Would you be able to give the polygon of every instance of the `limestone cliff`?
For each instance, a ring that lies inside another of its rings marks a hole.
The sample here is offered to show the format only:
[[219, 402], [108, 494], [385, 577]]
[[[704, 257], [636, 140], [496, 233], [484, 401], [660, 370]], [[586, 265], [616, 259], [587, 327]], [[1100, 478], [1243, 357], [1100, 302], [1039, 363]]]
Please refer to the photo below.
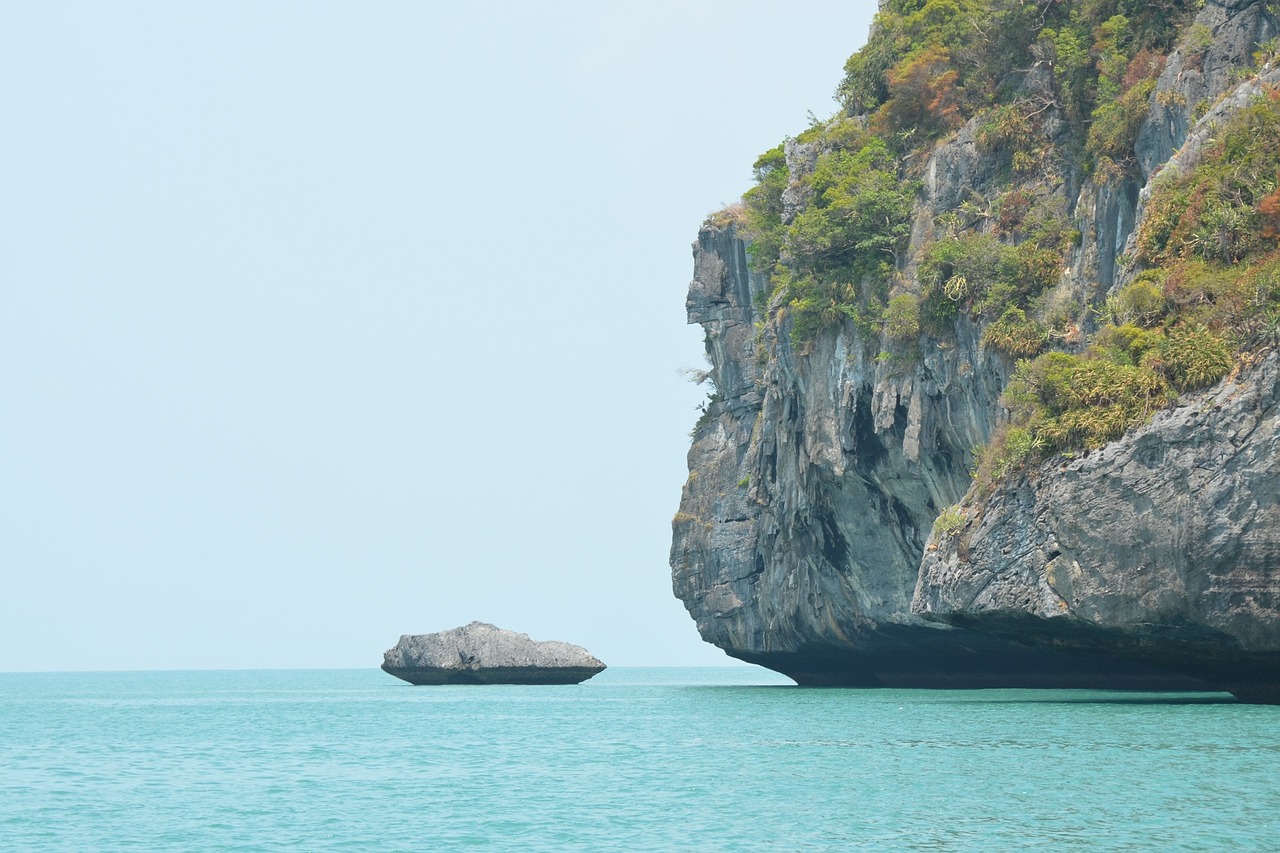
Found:
[[[1277, 358], [1259, 356], [1218, 387], [1181, 396], [1177, 406], [1102, 449], [1073, 459], [1046, 453], [981, 490], [974, 486], [975, 455], [1010, 418], [1005, 392], [1021, 353], [988, 331], [1012, 316], [966, 292], [960, 261], [939, 277], [940, 244], [972, 246], [995, 252], [1027, 240], [1031, 225], [1007, 222], [1012, 199], [1062, 218], [1039, 258], [1050, 257], [1046, 289], [1020, 304], [1051, 351], [1083, 352], [1103, 322], [1100, 307], [1139, 275], [1136, 240], [1157, 175], [1171, 160], [1190, 162], [1210, 144], [1217, 124], [1280, 80], [1280, 71], [1253, 68], [1255, 47], [1276, 35], [1276, 20], [1266, 3], [1228, 0], [1189, 14], [1146, 90], [1126, 161], [1112, 169], [1085, 163], [1082, 123], [1072, 109], [1044, 38], [1026, 48], [1037, 61], [1000, 81], [1020, 112], [1012, 136], [993, 132], [994, 107], [942, 127], [935, 142], [904, 150], [896, 160], [899, 178], [914, 189], [910, 216], [880, 273], [850, 261], [846, 293], [884, 291], [877, 309], [867, 296], [835, 296], [816, 333], [796, 334], [813, 301], [797, 282], [806, 212], [822, 194], [826, 156], [892, 118], [891, 103], [873, 114], [856, 96], [823, 133], [787, 142], [778, 216], [788, 238], [772, 271], [748, 250], [765, 239], [758, 224], [734, 210], [708, 219], [694, 244], [694, 276], [687, 303], [689, 320], [704, 326], [713, 392], [693, 435], [687, 480], [673, 525], [672, 583], [705, 639], [741, 659], [763, 664], [808, 684], [928, 686], [1071, 686], [1231, 689], [1255, 699], [1275, 684], [1280, 650], [1280, 536], [1275, 499]], [[919, 306], [923, 320], [904, 333], [890, 325], [893, 306]], [[940, 512], [955, 506], [964, 530], [934, 530]]]
[[1219, 386], [1187, 398], [1118, 441], [1080, 459], [1055, 459], [1003, 486], [963, 529], [936, 536], [925, 553], [914, 603], [917, 612], [1044, 647], [1076, 649], [1110, 659], [1133, 659], [1200, 677], [1248, 699], [1280, 701], [1280, 582], [1280, 355], [1274, 352]]

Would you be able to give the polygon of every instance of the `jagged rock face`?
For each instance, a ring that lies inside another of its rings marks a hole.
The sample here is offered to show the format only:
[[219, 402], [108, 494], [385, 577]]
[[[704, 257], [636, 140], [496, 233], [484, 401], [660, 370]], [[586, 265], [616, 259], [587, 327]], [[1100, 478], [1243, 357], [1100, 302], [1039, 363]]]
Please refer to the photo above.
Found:
[[839, 337], [820, 341], [803, 357], [784, 344], [765, 368], [760, 367], [754, 301], [763, 284], [750, 272], [743, 243], [729, 228], [704, 228], [695, 247], [695, 275], [688, 302], [690, 319], [705, 325], [716, 396], [696, 434], [690, 457], [691, 474], [677, 520], [673, 557], [676, 591], [690, 606], [706, 637], [728, 649], [761, 652], [789, 651], [809, 642], [847, 644], [857, 638], [860, 623], [905, 616], [921, 552], [936, 510], [958, 500], [968, 486], [967, 449], [981, 442], [1003, 378], [999, 370], [973, 371], [976, 340], [965, 349], [929, 354], [930, 371], [892, 377]]
[[607, 667], [580, 646], [558, 641], [534, 641], [526, 634], [505, 630], [488, 623], [473, 622], [465, 626], [447, 631], [422, 635], [402, 635], [396, 646], [386, 651], [381, 669], [415, 685], [464, 684], [576, 684], [588, 679]]
[[[767, 284], [750, 269], [745, 243], [734, 226], [708, 224], [699, 232], [687, 307], [690, 322], [703, 325], [715, 391], [693, 435], [687, 480], [673, 525], [672, 584], [707, 640], [734, 656], [782, 671], [803, 683], [916, 686], [1074, 686], [1261, 689], [1228, 684], [1212, 666], [1182, 666], [1167, 655], [1103, 653], [1099, 642], [1059, 643], [1060, 598], [1042, 599], [1041, 567], [1013, 545], [1019, 525], [1034, 523], [1042, 492], [1026, 482], [993, 502], [1006, 522], [966, 533], [967, 547], [1003, 558], [1001, 571], [1027, 575], [1020, 592], [1030, 620], [1056, 619], [1042, 634], [1009, 628], [1012, 610], [1002, 598], [995, 619], [965, 598], [985, 563], [963, 564], [930, 534], [935, 516], [970, 490], [973, 453], [1006, 416], [999, 399], [1014, 366], [1009, 358], [980, 346], [981, 329], [963, 315], [946, 339], [921, 338], [922, 356], [905, 368], [873, 354], [893, 349], [887, 341], [864, 341], [851, 323], [797, 348], [777, 318], [779, 305], [763, 306]], [[1211, 132], [1211, 121], [1250, 94], [1243, 89], [1217, 103], [1198, 127], [1191, 118], [1201, 100], [1213, 101], [1236, 86], [1230, 69], [1249, 66], [1254, 43], [1274, 33], [1274, 20], [1260, 3], [1228, 0], [1199, 13], [1213, 43], [1196, 57], [1173, 56], [1157, 86], [1138, 146], [1142, 178], [1150, 180], [1171, 157], [1192, 158]], [[1148, 188], [1137, 178], [1099, 185], [1085, 179], [1065, 144], [1046, 165], [1040, 191], [1061, 199], [1082, 235], [1050, 300], [1081, 306], [1080, 326], [1088, 326], [1109, 291], [1127, 282], [1123, 256], [1131, 253]], [[900, 281], [912, 290], [922, 247], [938, 237], [938, 216], [970, 198], [992, 197], [1000, 169], [976, 142], [972, 122], [935, 150], [925, 166], [909, 246], [898, 265]], [[1232, 625], [1251, 612], [1254, 662], [1275, 636], [1276, 591], [1258, 574], [1279, 565], [1268, 544], [1224, 596], [1243, 596]], [[1216, 465], [1214, 441], [1192, 434], [1213, 425], [1192, 419], [1172, 460], [1192, 468]], [[1110, 581], [1130, 583], [1158, 562], [1152, 540], [1119, 539], [1112, 552], [1131, 547], [1136, 556], [1118, 562]], [[793, 185], [783, 196], [784, 220], [804, 202], [795, 180], [811, 171], [819, 151], [794, 141], [784, 148]], [[1051, 503], [1056, 519], [1106, 511], [1083, 490]], [[1039, 539], [1045, 566], [1062, 566], [1066, 534], [1051, 526]], [[1099, 617], [1091, 629], [1134, 638], [1134, 649], [1160, 634], [1127, 634], [1129, 626]], [[1179, 563], [1185, 588], [1217, 588], [1184, 556]], [[1237, 629], [1191, 618], [1185, 623], [1221, 639]], [[1050, 116], [1041, 130], [1056, 146], [1066, 125]], [[1232, 529], [1191, 526], [1182, 532], [1211, 539]], [[1033, 69], [1022, 84], [1028, 92], [1048, 83]], [[1159, 547], [1198, 554], [1181, 538]], [[1087, 611], [1068, 601], [1066, 613], [1078, 622]], [[1258, 467], [1238, 471], [1241, 477], [1267, 477]], [[1240, 513], [1256, 495], [1222, 511]]]
[[1037, 643], [1113, 657], [1136, 658], [1215, 682], [1246, 698], [1264, 698], [1280, 681], [1280, 388], [1280, 356], [1273, 352], [1261, 363], [1209, 392], [1187, 396], [1179, 405], [1103, 449], [1074, 460], [1056, 459], [995, 494], [966, 529], [935, 537], [925, 555], [912, 609], [948, 622]]
[[1157, 84], [1157, 93], [1150, 113], [1140, 130], [1134, 150], [1144, 177], [1150, 177], [1183, 145], [1198, 113], [1206, 110], [1220, 94], [1232, 87], [1232, 75], [1235, 70], [1252, 66], [1252, 53], [1259, 44], [1277, 35], [1276, 23], [1264, 0], [1210, 0], [1197, 17], [1196, 24], [1209, 38], [1206, 46], [1183, 44], [1171, 55]]
[[1067, 686], [1202, 689], [1205, 683], [1130, 661], [1098, 662], [934, 624], [912, 614], [910, 606], [929, 529], [939, 510], [958, 501], [969, 485], [970, 448], [983, 442], [996, 415], [1007, 366], [979, 348], [976, 329], [962, 324], [959, 343], [928, 353], [913, 372], [901, 376], [849, 349], [842, 335], [819, 342], [803, 356], [778, 340], [776, 358], [761, 362], [754, 304], [763, 284], [750, 272], [744, 245], [732, 229], [707, 226], [694, 246], [695, 276], [687, 303], [691, 320], [704, 324], [716, 393], [697, 429], [689, 456], [690, 474], [673, 527], [673, 585], [707, 640], [739, 658], [774, 668], [805, 684], [921, 687]]

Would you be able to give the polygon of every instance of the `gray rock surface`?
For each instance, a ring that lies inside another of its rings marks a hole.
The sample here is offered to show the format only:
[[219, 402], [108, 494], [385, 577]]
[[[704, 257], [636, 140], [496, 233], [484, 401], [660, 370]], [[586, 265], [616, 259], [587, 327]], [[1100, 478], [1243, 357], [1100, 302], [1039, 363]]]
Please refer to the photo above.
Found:
[[447, 631], [420, 635], [402, 635], [396, 646], [387, 651], [381, 668], [390, 674], [416, 685], [463, 684], [575, 684], [587, 680], [607, 667], [580, 646], [558, 641], [534, 641], [526, 634], [506, 630], [479, 621]]
[[[695, 273], [687, 304], [691, 320], [703, 324], [716, 392], [688, 453], [690, 473], [673, 526], [672, 583], [706, 639], [736, 657], [781, 671], [803, 684], [922, 687], [1135, 687], [1202, 690], [1204, 683], [1131, 661], [1099, 662], [929, 623], [910, 611], [922, 553], [937, 510], [960, 500], [969, 485], [970, 448], [987, 440], [1009, 365], [978, 346], [978, 328], [961, 321], [956, 346], [931, 349], [913, 372], [899, 375], [859, 354], [863, 348], [844, 336], [817, 340], [807, 354], [795, 353], [786, 338], [758, 342], [754, 300], [762, 285], [746, 264], [745, 247], [733, 228], [708, 225], [694, 247]], [[773, 346], [774, 357], [764, 362], [756, 356], [760, 345]]]
[[1185, 397], [1178, 406], [1102, 449], [1075, 460], [1055, 458], [969, 511], [973, 518], [956, 535], [935, 534], [924, 557], [912, 609], [944, 621], [1046, 647], [1140, 660], [1210, 681], [1246, 699], [1266, 699], [1280, 682], [1280, 356], [1273, 352], [1260, 363], [1210, 391]]
[[[694, 245], [694, 276], [687, 303], [689, 322], [703, 325], [715, 392], [693, 435], [687, 480], [673, 524], [672, 583], [705, 639], [736, 657], [779, 670], [803, 683], [916, 686], [1080, 686], [1206, 688], [1228, 684], [1213, 666], [1182, 666], [1170, 656], [1102, 653], [1098, 643], [1065, 644], [1012, 630], [992, 619], [966, 620], [963, 596], [977, 580], [950, 579], [939, 539], [929, 537], [938, 512], [960, 501], [970, 487], [973, 452], [1007, 416], [999, 400], [1013, 368], [1012, 359], [980, 346], [981, 323], [963, 315], [945, 337], [920, 336], [918, 358], [894, 359], [895, 342], [866, 340], [852, 322], [801, 347], [790, 341], [790, 324], [759, 304], [768, 284], [748, 267], [745, 242], [734, 226], [706, 223]], [[1061, 204], [1082, 236], [1045, 304], [1073, 311], [1076, 342], [1097, 323], [1095, 308], [1134, 274], [1129, 261], [1149, 184], [1166, 162], [1192, 163], [1221, 119], [1258, 90], [1247, 74], [1254, 42], [1275, 33], [1274, 15], [1257, 0], [1215, 0], [1199, 14], [1212, 39], [1200, 58], [1173, 56], [1157, 87], [1139, 142], [1137, 175], [1099, 184], [1085, 175], [1065, 138], [1066, 118], [1049, 109], [1038, 128], [1048, 153], [1025, 184], [1036, 196]], [[967, 201], [980, 209], [1003, 190], [997, 179], [1008, 152], [981, 150], [973, 122], [936, 149], [924, 168], [908, 249], [901, 258], [891, 293], [919, 293], [917, 266], [925, 246], [940, 236], [939, 216]], [[1278, 566], [1266, 548], [1222, 596], [1245, 596], [1227, 624], [1203, 623], [1229, 642], [1252, 643], [1253, 664], [1261, 659], [1276, 606], [1259, 572]], [[1147, 540], [1124, 540], [1139, 553], [1105, 583], [1136, 583], [1127, 572], [1147, 571], [1172, 548], [1200, 554], [1182, 539], [1142, 556]], [[1210, 470], [1224, 456], [1206, 432], [1183, 448], [1188, 465]], [[819, 151], [793, 142], [785, 148], [792, 179], [811, 170]], [[1035, 570], [1024, 567], [1027, 619], [1045, 619], [1041, 598]], [[934, 600], [921, 575], [922, 559], [939, 584], [953, 583], [954, 591]], [[1182, 559], [1183, 585], [1210, 587], [1217, 583]], [[1045, 86], [1044, 72], [1031, 70], [1021, 84], [1026, 92]], [[805, 197], [795, 185], [784, 196], [788, 216]], [[1181, 528], [1186, 536], [1230, 536], [1192, 525]], [[1251, 467], [1242, 477], [1273, 476]], [[1269, 68], [1259, 83], [1280, 80]], [[1076, 509], [1055, 501], [1060, 516]]]
[[1233, 71], [1252, 66], [1252, 55], [1257, 45], [1277, 35], [1276, 19], [1263, 0], [1209, 0], [1197, 16], [1195, 24], [1201, 34], [1208, 33], [1208, 41], [1203, 44], [1180, 44], [1171, 55], [1158, 82], [1150, 113], [1140, 129], [1135, 151], [1144, 176], [1150, 177], [1183, 145], [1198, 116], [1208, 111], [1222, 94], [1234, 87]]

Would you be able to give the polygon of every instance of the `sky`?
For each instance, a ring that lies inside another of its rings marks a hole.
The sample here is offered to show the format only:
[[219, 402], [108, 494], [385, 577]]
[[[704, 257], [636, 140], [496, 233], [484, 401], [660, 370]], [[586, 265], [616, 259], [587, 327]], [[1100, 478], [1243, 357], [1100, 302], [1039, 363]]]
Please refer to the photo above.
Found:
[[445, 630], [474, 620], [582, 645], [613, 666], [723, 665], [733, 661], [703, 641], [670, 587], [670, 525], [685, 477], [689, 434], [707, 391], [684, 377], [704, 364], [700, 329], [686, 326], [684, 304], [697, 228], [707, 214], [741, 197], [757, 155], [837, 109], [832, 97], [846, 58], [864, 42], [876, 2], [657, 0], [653, 2], [66, 2], [47, 0], [0, 7], [0, 93], [7, 121], [0, 178], [0, 671], [372, 667], [401, 634]]

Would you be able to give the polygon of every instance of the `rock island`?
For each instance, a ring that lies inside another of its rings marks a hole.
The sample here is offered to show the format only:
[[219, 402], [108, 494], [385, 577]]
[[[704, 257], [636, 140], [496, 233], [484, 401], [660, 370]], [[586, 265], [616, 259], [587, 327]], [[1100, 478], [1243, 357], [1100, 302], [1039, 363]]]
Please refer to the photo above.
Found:
[[414, 685], [471, 684], [522, 684], [531, 685], [576, 684], [591, 678], [607, 666], [580, 646], [560, 641], [534, 641], [526, 634], [499, 628], [491, 624], [475, 621], [465, 626], [442, 632], [418, 635], [402, 635], [397, 645], [386, 651], [381, 669]]
[[868, 44], [846, 63], [837, 112], [760, 156], [744, 200], [708, 217], [696, 239], [687, 317], [704, 328], [711, 388], [689, 452], [689, 474], [673, 524], [672, 583], [704, 638], [733, 656], [778, 670], [804, 684], [912, 687], [1067, 687], [1229, 690], [1243, 701], [1280, 703], [1280, 85], [1280, 6], [1251, 0], [1059, 3], [994, 0], [882, 0]]

